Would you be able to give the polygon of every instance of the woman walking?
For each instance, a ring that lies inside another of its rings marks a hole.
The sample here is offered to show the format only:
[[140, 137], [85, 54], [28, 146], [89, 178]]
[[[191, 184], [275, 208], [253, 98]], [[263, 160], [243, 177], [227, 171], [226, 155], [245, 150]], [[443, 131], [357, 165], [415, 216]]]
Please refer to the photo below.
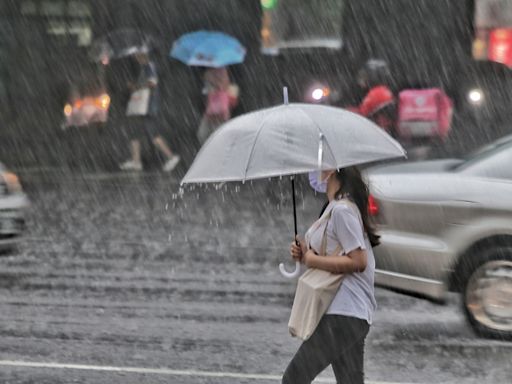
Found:
[[197, 138], [202, 146], [211, 134], [221, 125], [231, 118], [231, 112], [238, 102], [238, 86], [231, 83], [226, 66], [220, 68], [207, 68], [204, 74], [205, 86], [204, 92], [207, 96], [207, 104], [199, 127], [197, 133]]
[[[360, 384], [364, 382], [364, 342], [369, 330], [376, 305], [374, 294], [374, 275], [375, 263], [372, 247], [378, 245], [379, 237], [375, 232], [367, 212], [369, 192], [358, 169], [354, 167], [321, 172], [316, 184], [311, 186], [319, 192], [326, 193], [329, 201], [321, 219], [314, 224], [306, 234], [306, 240], [299, 240], [299, 246], [292, 242], [290, 250], [293, 259], [301, 261], [308, 267], [344, 275], [343, 280], [330, 305], [311, 336], [301, 346], [289, 364], [283, 376], [282, 383], [287, 384], [311, 383], [328, 365], [332, 365], [338, 383], [349, 384]], [[319, 254], [319, 249], [324, 249], [326, 254]], [[338, 251], [342, 247], [343, 251], [341, 256]]]

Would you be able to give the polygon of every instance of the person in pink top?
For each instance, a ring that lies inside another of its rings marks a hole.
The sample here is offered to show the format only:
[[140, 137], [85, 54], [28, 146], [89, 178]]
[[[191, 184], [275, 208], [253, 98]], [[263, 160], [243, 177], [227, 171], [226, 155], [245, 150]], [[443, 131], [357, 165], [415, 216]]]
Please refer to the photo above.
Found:
[[214, 131], [231, 117], [231, 111], [237, 103], [238, 99], [238, 87], [231, 83], [227, 69], [224, 67], [219, 68], [208, 68], [204, 73], [205, 88], [204, 91], [207, 96], [207, 100], [206, 109], [197, 132], [197, 138], [202, 145]]

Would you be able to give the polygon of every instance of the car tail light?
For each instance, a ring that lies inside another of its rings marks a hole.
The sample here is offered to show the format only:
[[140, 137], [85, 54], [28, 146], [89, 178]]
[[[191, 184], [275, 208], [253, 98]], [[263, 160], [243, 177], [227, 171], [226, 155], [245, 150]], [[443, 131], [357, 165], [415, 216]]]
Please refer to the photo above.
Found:
[[71, 116], [73, 109], [73, 108], [70, 104], [66, 104], [64, 108], [64, 113], [66, 117], [67, 115], [67, 117]]
[[368, 202], [368, 212], [370, 216], [377, 216], [379, 213], [379, 207], [375, 199], [372, 195], [369, 195]]
[[97, 105], [101, 108], [105, 110], [106, 110], [109, 108], [110, 102], [111, 101], [109, 95], [105, 94], [102, 94], [97, 100]]
[[9, 193], [18, 193], [22, 191], [22, 188], [18, 178], [16, 174], [9, 172], [7, 172], [3, 174], [3, 178], [8, 189]]

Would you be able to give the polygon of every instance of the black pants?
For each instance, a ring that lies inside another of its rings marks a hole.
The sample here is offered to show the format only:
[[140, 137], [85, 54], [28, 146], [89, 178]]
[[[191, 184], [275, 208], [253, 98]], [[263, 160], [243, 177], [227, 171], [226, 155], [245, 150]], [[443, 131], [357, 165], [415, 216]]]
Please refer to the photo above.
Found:
[[283, 384], [310, 384], [328, 365], [332, 365], [336, 377], [337, 383], [350, 384], [360, 384], [364, 383], [363, 365], [364, 361], [364, 341], [369, 331], [369, 326], [366, 321], [357, 318], [338, 315], [325, 315], [311, 337], [302, 344], [285, 371], [282, 381]]
[[148, 138], [152, 140], [160, 135], [158, 127], [158, 122], [156, 118], [148, 115], [149, 116], [132, 116], [126, 117], [126, 126], [129, 140], [144, 140]]

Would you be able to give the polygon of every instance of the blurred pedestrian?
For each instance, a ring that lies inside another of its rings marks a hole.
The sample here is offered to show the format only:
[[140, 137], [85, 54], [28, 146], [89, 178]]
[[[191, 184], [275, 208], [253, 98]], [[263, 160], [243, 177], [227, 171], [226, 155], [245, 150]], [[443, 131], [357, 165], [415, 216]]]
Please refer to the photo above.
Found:
[[141, 171], [143, 167], [141, 160], [141, 147], [140, 140], [148, 136], [151, 137], [152, 141], [155, 146], [165, 157], [166, 161], [163, 167], [164, 171], [169, 172], [173, 170], [180, 161], [180, 156], [172, 152], [167, 143], [159, 132], [157, 122], [157, 116], [159, 108], [159, 104], [158, 77], [155, 65], [149, 58], [147, 53], [143, 51], [135, 54], [135, 57], [139, 65], [139, 75], [136, 82], [127, 84], [131, 94], [126, 111], [128, 130], [130, 137], [130, 141], [131, 159], [120, 165], [121, 170], [137, 171]]
[[212, 133], [221, 125], [225, 122], [230, 119], [232, 109], [237, 105], [239, 94], [239, 87], [235, 84], [231, 83], [227, 69], [224, 67], [219, 68], [207, 68], [204, 73], [204, 84], [205, 82], [204, 92], [207, 98], [206, 108], [197, 132], [197, 137], [201, 145], [205, 142]]
[[394, 134], [394, 127], [396, 120], [396, 102], [392, 91], [389, 86], [390, 78], [390, 74], [388, 66], [384, 60], [373, 59], [366, 62], [359, 72], [357, 77], [358, 85], [364, 90], [365, 94], [361, 103], [358, 107], [350, 108], [354, 111], [370, 119], [390, 134]]
[[[368, 189], [356, 167], [350, 167], [337, 170], [321, 171], [318, 176], [318, 182], [311, 185], [316, 191], [326, 193], [329, 203], [320, 219], [312, 225], [306, 234], [305, 240], [298, 239], [299, 245], [292, 243], [290, 250], [293, 259], [303, 262], [307, 267], [344, 275], [342, 281], [325, 313], [309, 338], [304, 341], [286, 369], [282, 379], [282, 384], [292, 384], [311, 383], [328, 365], [332, 365], [338, 383], [351, 384], [362, 384], [364, 380], [363, 360], [365, 339], [369, 331], [376, 305], [374, 294], [374, 275], [375, 263], [372, 247], [378, 245], [379, 237], [375, 232], [368, 215]], [[321, 248], [325, 253], [321, 254]]]

